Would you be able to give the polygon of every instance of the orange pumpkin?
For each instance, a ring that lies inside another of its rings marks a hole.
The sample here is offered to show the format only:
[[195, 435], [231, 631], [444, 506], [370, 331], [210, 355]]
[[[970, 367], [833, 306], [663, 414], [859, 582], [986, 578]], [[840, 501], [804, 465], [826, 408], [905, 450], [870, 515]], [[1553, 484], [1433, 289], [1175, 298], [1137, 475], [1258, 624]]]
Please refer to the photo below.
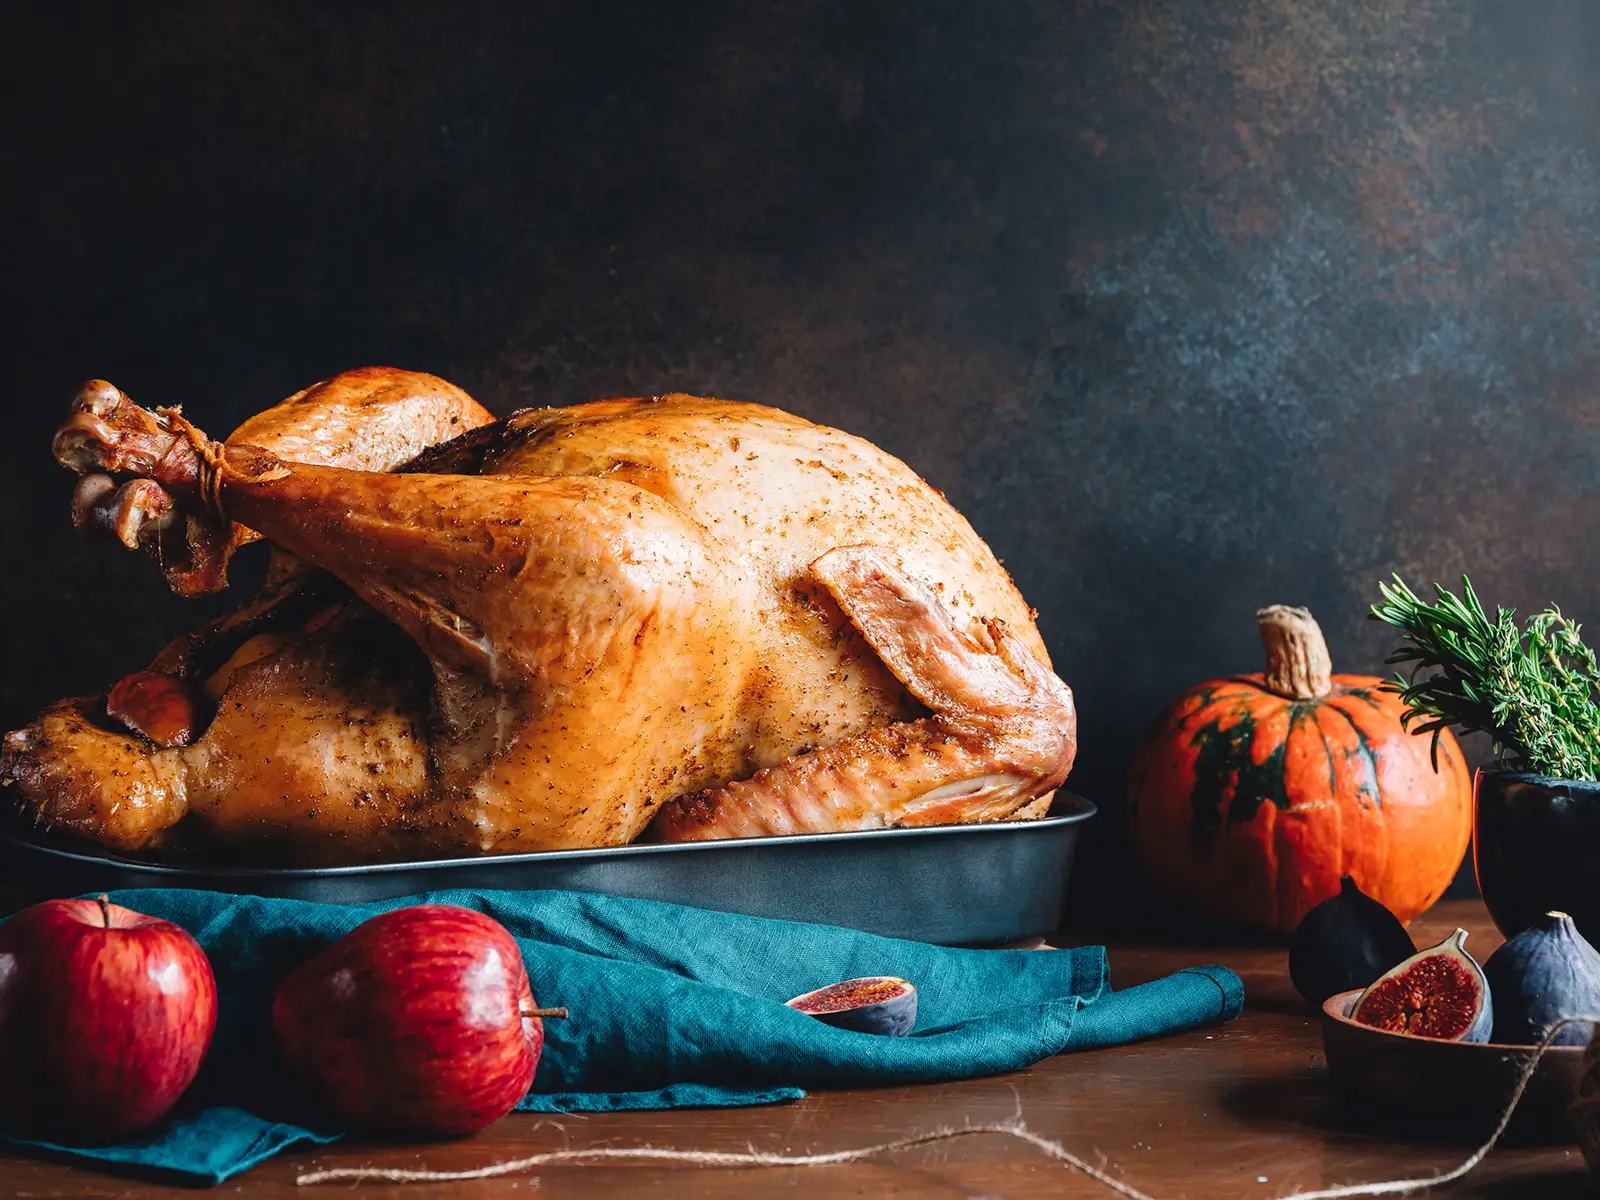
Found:
[[1268, 661], [1265, 673], [1209, 681], [1182, 694], [1165, 711], [1136, 757], [1130, 781], [1128, 813], [1134, 854], [1149, 879], [1187, 907], [1216, 920], [1272, 931], [1291, 932], [1310, 908], [1338, 892], [1343, 874], [1407, 922], [1439, 899], [1462, 862], [1471, 831], [1471, 785], [1460, 747], [1447, 729], [1439, 736], [1436, 771], [1431, 756], [1431, 736], [1405, 732], [1401, 699], [1374, 676], [1333, 676], [1323, 635], [1307, 610], [1276, 605], [1257, 614]]

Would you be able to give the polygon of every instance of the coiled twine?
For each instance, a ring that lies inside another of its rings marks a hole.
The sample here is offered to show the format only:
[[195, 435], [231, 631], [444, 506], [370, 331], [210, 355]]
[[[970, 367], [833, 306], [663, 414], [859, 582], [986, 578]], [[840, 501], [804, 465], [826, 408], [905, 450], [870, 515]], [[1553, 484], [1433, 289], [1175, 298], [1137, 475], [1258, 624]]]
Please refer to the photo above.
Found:
[[1576, 1095], [1569, 1109], [1569, 1116], [1586, 1163], [1592, 1174], [1600, 1174], [1600, 1024], [1597, 1025], [1580, 1061], [1580, 1076]]

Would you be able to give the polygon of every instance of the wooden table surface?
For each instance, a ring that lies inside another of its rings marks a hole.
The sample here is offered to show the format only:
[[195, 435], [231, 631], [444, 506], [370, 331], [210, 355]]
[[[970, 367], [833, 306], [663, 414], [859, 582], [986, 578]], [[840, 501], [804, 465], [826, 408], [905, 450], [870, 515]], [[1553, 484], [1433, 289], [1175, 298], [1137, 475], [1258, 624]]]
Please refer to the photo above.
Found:
[[[892, 1139], [942, 1126], [1003, 1121], [1019, 1110], [1027, 1125], [1159, 1200], [1207, 1197], [1274, 1197], [1305, 1188], [1423, 1174], [1455, 1165], [1469, 1148], [1377, 1135], [1352, 1127], [1329, 1090], [1314, 1016], [1288, 985], [1283, 949], [1113, 944], [1111, 954], [1113, 985], [1122, 988], [1195, 963], [1224, 963], [1243, 975], [1248, 1000], [1242, 1017], [1225, 1026], [1127, 1047], [1060, 1056], [1015, 1075], [958, 1084], [832, 1092], [773, 1108], [546, 1117], [514, 1115], [474, 1138], [454, 1143], [395, 1148], [349, 1141], [331, 1147], [292, 1150], [214, 1190], [261, 1198], [349, 1194], [349, 1185], [298, 1190], [294, 1177], [311, 1168], [373, 1164], [458, 1170], [565, 1147], [650, 1145], [735, 1151], [826, 1152]], [[1007, 1137], [979, 1136], [846, 1166], [736, 1170], [650, 1164], [567, 1166], [474, 1183], [361, 1187], [361, 1193], [422, 1200], [440, 1197], [584, 1196], [725, 1197], [760, 1195], [952, 1197], [1112, 1196], [1105, 1188]], [[1592, 1194], [1583, 1160], [1575, 1147], [1496, 1150], [1474, 1176], [1433, 1195], [1509, 1198], [1574, 1197]], [[24, 1158], [0, 1157], [0, 1195], [16, 1197], [194, 1197], [196, 1189], [162, 1186]], [[1471, 947], [1483, 956], [1501, 941], [1478, 901], [1451, 901], [1419, 920], [1413, 931], [1421, 945], [1442, 939], [1457, 923], [1471, 930]]]

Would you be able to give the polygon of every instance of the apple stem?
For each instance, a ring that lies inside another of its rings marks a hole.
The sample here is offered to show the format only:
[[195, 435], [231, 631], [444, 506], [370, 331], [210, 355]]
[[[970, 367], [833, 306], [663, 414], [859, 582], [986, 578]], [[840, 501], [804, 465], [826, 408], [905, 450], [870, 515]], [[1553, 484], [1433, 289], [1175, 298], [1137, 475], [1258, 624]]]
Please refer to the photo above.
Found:
[[565, 1018], [569, 1016], [569, 1010], [563, 1006], [554, 1008], [522, 1008], [519, 1014], [523, 1017], [546, 1018]]
[[96, 898], [102, 915], [103, 925], [106, 929], [110, 927], [109, 903], [109, 898], [107, 894], [103, 893]]

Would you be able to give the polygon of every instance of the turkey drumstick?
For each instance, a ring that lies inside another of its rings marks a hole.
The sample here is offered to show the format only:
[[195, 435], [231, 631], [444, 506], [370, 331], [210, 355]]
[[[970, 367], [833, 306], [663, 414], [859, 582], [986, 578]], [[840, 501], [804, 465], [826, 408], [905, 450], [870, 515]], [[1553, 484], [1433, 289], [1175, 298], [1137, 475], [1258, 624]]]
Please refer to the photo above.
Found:
[[[195, 595], [225, 587], [227, 561], [237, 547], [260, 536], [244, 526], [229, 526], [201, 512], [179, 515], [162, 489], [149, 478], [136, 478], [118, 487], [111, 473], [151, 477], [165, 454], [183, 450], [178, 433], [185, 424], [178, 409], [145, 411], [107, 381], [91, 380], [79, 390], [68, 419], [58, 431], [53, 446], [58, 461], [83, 476], [74, 495], [73, 522], [83, 533], [109, 532], [130, 549], [146, 546], [178, 594]], [[256, 446], [293, 461], [373, 471], [393, 471], [430, 447], [493, 421], [492, 416], [457, 387], [433, 376], [384, 368], [363, 368], [340, 374], [304, 390], [243, 423], [228, 441]]]

